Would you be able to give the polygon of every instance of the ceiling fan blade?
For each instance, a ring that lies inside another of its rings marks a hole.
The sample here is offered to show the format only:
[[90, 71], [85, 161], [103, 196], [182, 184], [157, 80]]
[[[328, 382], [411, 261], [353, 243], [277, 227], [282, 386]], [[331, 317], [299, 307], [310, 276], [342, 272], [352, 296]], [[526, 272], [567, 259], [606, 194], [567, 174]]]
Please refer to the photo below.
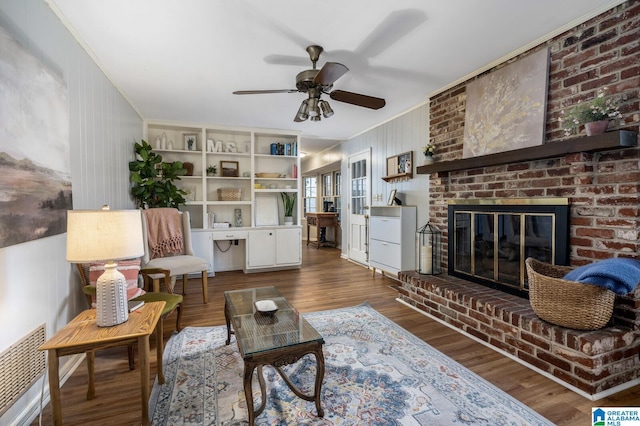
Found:
[[386, 102], [384, 99], [360, 94], [341, 90], [336, 90], [330, 93], [331, 99], [342, 102], [377, 110], [385, 106]]
[[233, 94], [238, 95], [259, 94], [263, 94], [284, 93], [296, 93], [299, 91], [296, 89], [285, 89], [281, 90], [256, 90], [238, 91], [234, 91]]
[[314, 79], [314, 83], [322, 85], [330, 85], [332, 84], [349, 70], [347, 67], [342, 64], [335, 62], [327, 62], [320, 70]]

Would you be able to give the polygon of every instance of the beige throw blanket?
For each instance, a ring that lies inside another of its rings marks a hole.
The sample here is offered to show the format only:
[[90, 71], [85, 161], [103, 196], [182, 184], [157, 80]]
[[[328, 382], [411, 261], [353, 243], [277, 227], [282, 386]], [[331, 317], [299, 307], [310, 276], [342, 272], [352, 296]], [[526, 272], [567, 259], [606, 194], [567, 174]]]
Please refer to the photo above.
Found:
[[183, 241], [181, 217], [177, 209], [171, 208], [155, 208], [151, 209], [143, 210], [147, 224], [148, 241], [151, 259], [162, 257], [174, 254], [182, 254], [184, 250], [183, 247]]

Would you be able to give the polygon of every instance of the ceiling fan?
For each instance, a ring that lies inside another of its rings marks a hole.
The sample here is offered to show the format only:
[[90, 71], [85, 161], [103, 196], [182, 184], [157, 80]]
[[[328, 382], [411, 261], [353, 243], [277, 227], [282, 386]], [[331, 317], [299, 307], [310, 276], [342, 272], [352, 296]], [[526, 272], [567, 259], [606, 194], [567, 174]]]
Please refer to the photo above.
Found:
[[303, 101], [294, 119], [295, 122], [302, 122], [311, 117], [311, 121], [321, 121], [321, 113], [326, 118], [331, 117], [334, 113], [327, 101], [320, 99], [322, 94], [328, 94], [330, 99], [376, 110], [384, 107], [386, 103], [384, 99], [341, 90], [332, 90], [334, 82], [350, 70], [345, 65], [335, 62], [327, 62], [320, 70], [316, 69], [316, 64], [324, 48], [317, 45], [311, 45], [306, 48], [314, 68], [299, 73], [296, 77], [296, 89], [235, 91], [232, 93], [237, 95], [258, 94], [289, 93], [303, 92], [308, 94], [308, 98]]

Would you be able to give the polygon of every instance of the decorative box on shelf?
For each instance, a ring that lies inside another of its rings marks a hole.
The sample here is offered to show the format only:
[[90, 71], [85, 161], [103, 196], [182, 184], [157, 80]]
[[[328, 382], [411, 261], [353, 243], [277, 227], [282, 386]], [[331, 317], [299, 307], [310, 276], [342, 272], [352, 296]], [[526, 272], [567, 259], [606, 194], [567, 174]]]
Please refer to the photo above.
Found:
[[242, 188], [217, 188], [218, 197], [219, 201], [240, 201], [242, 198]]

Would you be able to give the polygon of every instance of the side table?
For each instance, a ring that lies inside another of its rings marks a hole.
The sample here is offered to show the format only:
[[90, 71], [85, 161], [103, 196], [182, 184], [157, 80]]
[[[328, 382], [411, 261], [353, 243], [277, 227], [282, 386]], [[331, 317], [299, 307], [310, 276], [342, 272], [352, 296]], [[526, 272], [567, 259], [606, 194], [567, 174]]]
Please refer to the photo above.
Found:
[[98, 327], [96, 321], [96, 309], [86, 309], [42, 345], [39, 350], [48, 350], [49, 382], [51, 403], [54, 425], [62, 425], [62, 414], [60, 402], [59, 373], [59, 357], [79, 353], [86, 353], [89, 378], [89, 388], [87, 394], [87, 399], [93, 399], [95, 395], [95, 382], [94, 373], [95, 351], [118, 346], [127, 346], [137, 343], [139, 351], [141, 392], [142, 400], [142, 420], [144, 425], [150, 425], [148, 406], [150, 371], [150, 354], [149, 336], [156, 329], [158, 378], [159, 383], [164, 383], [164, 379], [162, 363], [163, 341], [163, 334], [161, 316], [165, 302], [145, 303], [142, 307], [130, 313], [128, 321], [112, 327]]
[[336, 241], [326, 241], [326, 229], [324, 228], [330, 227], [334, 229], [334, 233], [337, 232], [338, 226], [338, 213], [332, 212], [311, 213], [311, 212], [305, 215], [307, 222], [307, 245], [309, 245], [310, 239], [309, 235], [310, 227], [315, 227], [316, 229], [317, 240], [315, 243], [317, 249], [324, 245], [329, 245], [336, 248]]

